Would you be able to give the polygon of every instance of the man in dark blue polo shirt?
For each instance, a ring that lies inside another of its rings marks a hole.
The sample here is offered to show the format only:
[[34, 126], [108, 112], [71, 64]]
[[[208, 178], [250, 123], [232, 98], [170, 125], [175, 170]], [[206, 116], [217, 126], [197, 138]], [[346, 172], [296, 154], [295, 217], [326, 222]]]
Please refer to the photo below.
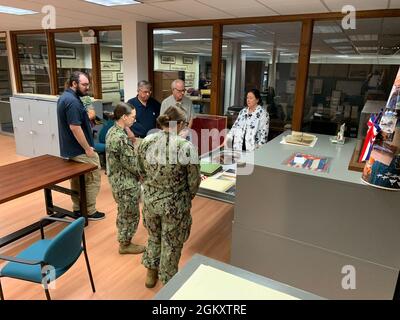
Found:
[[138, 83], [138, 94], [136, 97], [129, 100], [128, 103], [132, 105], [136, 108], [136, 121], [131, 128], [136, 137], [143, 138], [147, 135], [150, 130], [156, 128], [156, 120], [160, 113], [160, 103], [156, 100], [154, 98], [150, 97], [151, 93], [151, 84], [147, 81], [143, 80]]
[[[100, 162], [98, 154], [94, 150], [94, 145], [89, 117], [80, 97], [87, 96], [89, 88], [89, 80], [87, 75], [83, 72], [76, 71], [71, 76], [69, 80], [69, 88], [65, 90], [63, 94], [59, 99], [57, 103], [57, 107], [59, 134], [61, 156], [78, 162], [94, 164], [99, 168], [85, 175], [85, 180], [87, 204], [88, 219], [93, 220], [99, 220], [104, 218], [105, 214], [96, 210], [96, 198], [100, 190], [101, 179], [100, 168]], [[78, 217], [80, 214], [79, 197], [72, 194], [73, 210]], [[73, 178], [71, 181], [71, 190], [79, 191], [79, 178]]]

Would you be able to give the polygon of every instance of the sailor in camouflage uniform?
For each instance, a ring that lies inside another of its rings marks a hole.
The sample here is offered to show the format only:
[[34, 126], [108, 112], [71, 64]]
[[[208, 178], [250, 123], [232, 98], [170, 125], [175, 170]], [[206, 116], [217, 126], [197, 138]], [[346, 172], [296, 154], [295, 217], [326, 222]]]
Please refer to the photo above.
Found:
[[139, 178], [137, 170], [137, 156], [134, 147], [129, 141], [126, 131], [135, 121], [136, 111], [131, 105], [124, 103], [119, 103], [114, 111], [114, 116], [115, 122], [114, 126], [110, 128], [106, 136], [107, 171], [107, 175], [112, 188], [113, 196], [118, 206], [118, 211], [116, 224], [118, 231], [118, 240], [120, 244], [119, 251], [120, 254], [138, 254], [143, 252], [145, 248], [144, 246], [131, 243], [131, 241], [136, 232], [140, 217], [138, 201], [139, 203], [140, 189]]
[[150, 288], [155, 286], [158, 276], [165, 285], [177, 271], [183, 245], [189, 236], [192, 222], [191, 213], [191, 202], [197, 192], [200, 182], [200, 169], [197, 151], [193, 144], [177, 134], [187, 126], [184, 112], [173, 106], [168, 108], [164, 114], [158, 117], [157, 121], [163, 130], [148, 136], [141, 142], [138, 152], [139, 172], [143, 178], [144, 194], [144, 204], [142, 212], [144, 224], [149, 234], [147, 247], [142, 258], [143, 265], [148, 269], [145, 286]]

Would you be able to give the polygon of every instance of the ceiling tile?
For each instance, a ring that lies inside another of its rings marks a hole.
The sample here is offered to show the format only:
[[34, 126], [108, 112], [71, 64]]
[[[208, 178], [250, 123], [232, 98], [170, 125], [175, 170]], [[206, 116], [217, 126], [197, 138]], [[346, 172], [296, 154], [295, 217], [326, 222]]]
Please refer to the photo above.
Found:
[[181, 14], [192, 17], [196, 19], [217, 19], [230, 18], [235, 17], [221, 10], [215, 9], [204, 4], [193, 0], [178, 0], [170, 2], [157, 2], [150, 5], [164, 10], [168, 10], [176, 12], [177, 14]]
[[321, 2], [320, 0], [285, 0], [258, 0], [258, 2], [262, 3], [272, 9], [283, 15], [297, 14], [314, 13], [329, 12], [326, 8]]
[[332, 12], [339, 12], [341, 11], [343, 6], [347, 5], [351, 5], [355, 7], [357, 11], [358, 10], [367, 10], [384, 9], [388, 8], [388, 0], [350, 0], [352, 1], [346, 0], [323, 0]]
[[199, 2], [209, 6], [226, 12], [236, 17], [259, 16], [265, 16], [276, 15], [277, 13], [269, 9], [265, 6], [259, 2], [255, 0], [237, 1], [227, 0], [196, 0]]

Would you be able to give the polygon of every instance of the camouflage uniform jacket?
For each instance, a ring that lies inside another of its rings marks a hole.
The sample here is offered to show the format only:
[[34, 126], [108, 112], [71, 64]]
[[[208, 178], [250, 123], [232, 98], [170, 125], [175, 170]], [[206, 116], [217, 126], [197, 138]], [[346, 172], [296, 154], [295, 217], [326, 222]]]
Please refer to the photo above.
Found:
[[128, 137], [124, 129], [122, 129], [116, 122], [113, 127], [108, 130], [106, 137], [107, 172], [108, 178], [112, 188], [113, 192], [118, 192], [131, 189], [139, 189], [137, 166], [137, 154], [133, 146], [129, 142]]
[[150, 196], [149, 201], [161, 201], [169, 199], [176, 199], [178, 194], [185, 194], [190, 195], [189, 201], [194, 198], [198, 190], [200, 182], [200, 171], [199, 160], [197, 150], [192, 143], [184, 139], [175, 133], [169, 133], [161, 130], [148, 136], [141, 142], [138, 151], [139, 172], [144, 180], [145, 200], [146, 202], [146, 194]]

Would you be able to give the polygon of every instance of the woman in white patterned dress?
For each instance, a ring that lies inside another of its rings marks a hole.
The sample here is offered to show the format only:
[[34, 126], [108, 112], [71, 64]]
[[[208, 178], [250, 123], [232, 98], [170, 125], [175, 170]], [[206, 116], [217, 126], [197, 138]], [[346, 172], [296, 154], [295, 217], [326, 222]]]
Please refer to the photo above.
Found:
[[243, 108], [240, 112], [236, 120], [227, 136], [227, 141], [229, 145], [232, 145], [233, 150], [242, 151], [252, 151], [263, 144], [267, 143], [269, 128], [269, 114], [262, 106], [262, 101], [259, 90], [255, 89], [250, 89], [246, 95], [247, 107]]

